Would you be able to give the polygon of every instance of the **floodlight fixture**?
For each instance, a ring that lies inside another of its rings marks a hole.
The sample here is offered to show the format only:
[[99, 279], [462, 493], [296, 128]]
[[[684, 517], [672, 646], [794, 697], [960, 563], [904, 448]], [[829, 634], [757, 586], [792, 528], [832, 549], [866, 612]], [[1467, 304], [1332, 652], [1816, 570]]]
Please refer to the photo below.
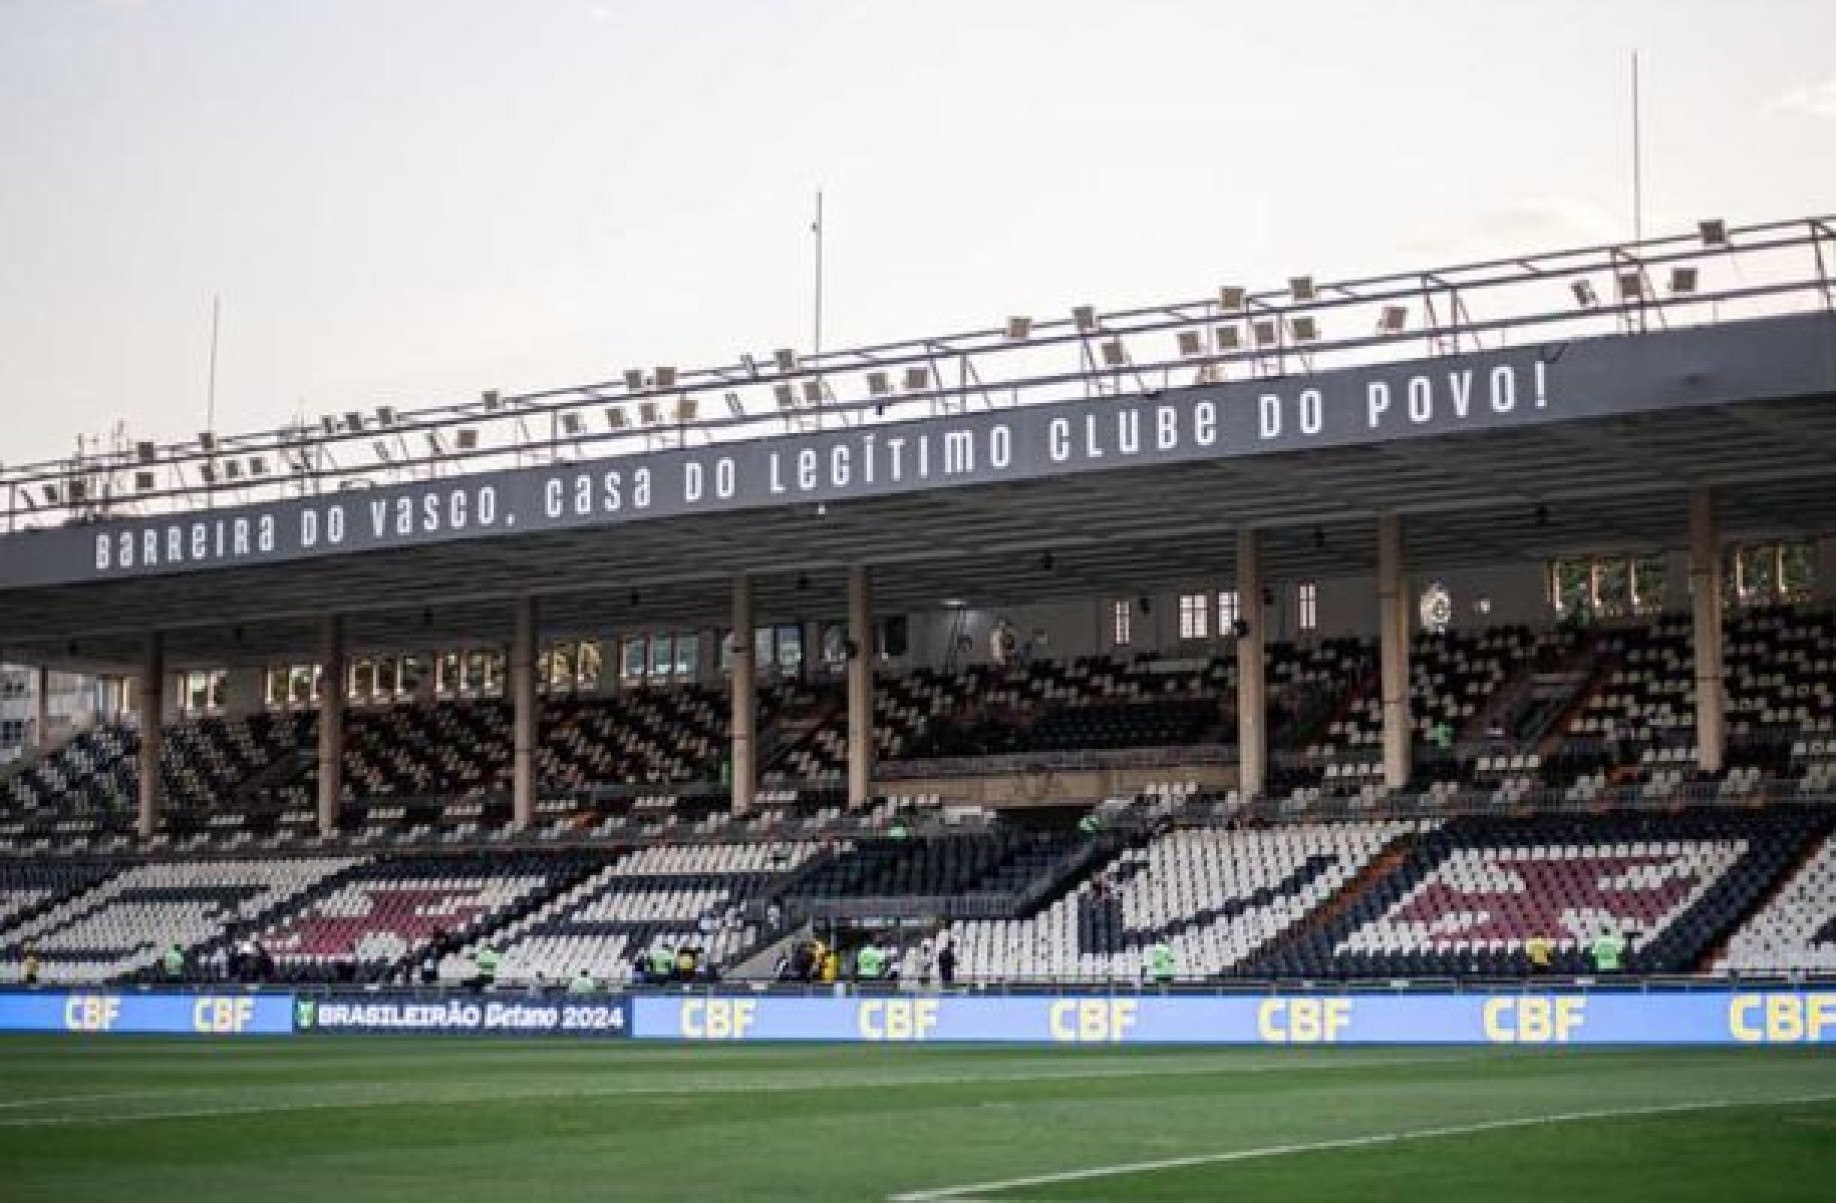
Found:
[[54, 485], [46, 485], [41, 487], [41, 493], [46, 503], [55, 506], [60, 504], [60, 496], [58, 488]]
[[1119, 368], [1127, 365], [1128, 361], [1126, 348], [1120, 339], [1112, 338], [1100, 344], [1101, 358], [1107, 367]]
[[424, 437], [429, 449], [430, 453], [437, 457], [442, 457], [448, 454], [444, 439], [440, 431], [436, 430], [424, 431]]
[[1672, 268], [1669, 287], [1672, 294], [1681, 296], [1692, 295], [1697, 292], [1699, 277], [1698, 269], [1694, 266], [1680, 265]]
[[207, 452], [213, 452], [216, 448], [216, 437], [211, 431], [200, 432], [198, 438], [201, 449]]
[[143, 440], [136, 443], [136, 455], [139, 462], [145, 464], [155, 463], [157, 456], [157, 449], [154, 442]]
[[392, 462], [392, 453], [390, 445], [386, 440], [378, 439], [372, 441], [372, 449], [377, 458], [385, 463]]
[[748, 375], [756, 378], [758, 374], [758, 364], [753, 354], [749, 352], [743, 352], [740, 357], [741, 366]]
[[461, 451], [472, 451], [477, 449], [479, 441], [477, 429], [471, 428], [461, 428], [455, 432], [454, 440], [456, 448]]
[[231, 481], [239, 480], [242, 475], [242, 465], [238, 460], [229, 459], [224, 464], [226, 478]]
[[823, 400], [823, 381], [818, 377], [810, 377], [803, 380], [802, 389], [805, 400], [812, 404], [820, 404]]
[[1006, 338], [1010, 341], [1025, 341], [1030, 337], [1032, 326], [1032, 319], [1027, 316], [1011, 316], [1007, 319], [1006, 330]]
[[866, 374], [866, 382], [869, 394], [874, 397], [882, 397], [890, 395], [892, 390], [891, 385], [890, 374], [883, 370], [875, 370]]
[[1728, 237], [1725, 221], [1718, 219], [1708, 219], [1698, 222], [1698, 231], [1700, 240], [1705, 247], [1727, 247]]
[[249, 476], [266, 476], [268, 472], [268, 462], [266, 456], [253, 455], [249, 457]]
[[1290, 319], [1289, 325], [1290, 334], [1296, 342], [1309, 342], [1317, 340], [1319, 333], [1317, 319], [1311, 315], [1301, 315]]
[[393, 407], [387, 406], [381, 406], [376, 409], [375, 415], [377, 424], [384, 427], [394, 426], [396, 419], [396, 413]]
[[1571, 291], [1578, 306], [1583, 309], [1595, 309], [1599, 303], [1597, 294], [1590, 280], [1583, 279], [1572, 282]]
[[780, 409], [790, 409], [796, 405], [794, 391], [788, 383], [780, 383], [775, 385], [773, 390], [776, 403]]
[[741, 418], [745, 417], [745, 411], [739, 395], [735, 392], [730, 391], [725, 393], [724, 399], [729, 415], [735, 418]]
[[1405, 305], [1387, 305], [1382, 309], [1377, 325], [1377, 334], [1400, 334], [1405, 330], [1409, 311]]
[[627, 369], [623, 374], [624, 382], [627, 390], [634, 393], [642, 391], [645, 386], [645, 378], [642, 369]]
[[1230, 352], [1239, 350], [1242, 345], [1242, 333], [1240, 328], [1234, 324], [1216, 326], [1213, 331], [1214, 345], [1219, 352]]
[[798, 358], [796, 352], [790, 348], [780, 348], [774, 352], [775, 366], [780, 373], [791, 373], [796, 371], [798, 367]]
[[1218, 300], [1219, 308], [1226, 312], [1238, 312], [1244, 309], [1246, 301], [1246, 290], [1240, 286], [1224, 286], [1219, 289]]
[[673, 366], [656, 366], [654, 370], [655, 385], [658, 389], [667, 390], [675, 388], [677, 379], [677, 369]]
[[1279, 341], [1279, 327], [1274, 320], [1265, 319], [1252, 322], [1252, 334], [1255, 344], [1259, 347], [1274, 345]]
[[1620, 299], [1624, 301], [1637, 301], [1643, 296], [1643, 281], [1641, 273], [1636, 271], [1619, 274], [1617, 281]]
[[1292, 299], [1298, 302], [1310, 302], [1316, 299], [1317, 293], [1314, 279], [1310, 276], [1298, 276], [1290, 279], [1289, 289]]
[[326, 435], [335, 435], [337, 432], [337, 420], [335, 416], [330, 414], [326, 414], [321, 416], [320, 422], [322, 430]]
[[494, 412], [502, 408], [502, 398], [499, 390], [492, 389], [483, 391], [481, 398], [484, 409], [489, 412]]
[[145, 470], [135, 472], [134, 478], [136, 491], [144, 492], [153, 490], [156, 486], [156, 477], [154, 472]]
[[583, 423], [580, 414], [569, 410], [560, 416], [560, 424], [563, 431], [570, 436], [577, 437], [582, 433]]
[[1204, 354], [1204, 342], [1200, 331], [1193, 329], [1183, 329], [1177, 332], [1176, 340], [1179, 354], [1185, 358], [1194, 358]]
[[629, 423], [626, 412], [621, 406], [611, 406], [604, 411], [609, 430], [616, 431], [622, 431], [628, 429]]
[[1089, 305], [1075, 306], [1072, 312], [1075, 328], [1081, 333], [1090, 333], [1095, 331], [1100, 327], [1094, 307]]
[[354, 411], [347, 411], [344, 416], [344, 422], [347, 430], [353, 432], [361, 431], [363, 427], [363, 419], [361, 413]]
[[927, 367], [920, 365], [908, 367], [905, 372], [904, 381], [904, 386], [907, 391], [922, 391], [931, 387], [930, 371]]

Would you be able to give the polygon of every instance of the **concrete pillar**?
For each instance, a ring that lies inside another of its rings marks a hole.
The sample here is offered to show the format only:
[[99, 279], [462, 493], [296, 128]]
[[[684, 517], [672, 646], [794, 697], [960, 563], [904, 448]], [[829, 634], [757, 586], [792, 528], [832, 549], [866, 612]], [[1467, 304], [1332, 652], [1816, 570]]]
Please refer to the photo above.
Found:
[[142, 839], [150, 838], [157, 831], [163, 810], [164, 792], [161, 774], [162, 718], [166, 677], [164, 663], [163, 639], [157, 632], [147, 636], [145, 656], [137, 694], [140, 740], [138, 772], [138, 832]]
[[1411, 771], [1412, 731], [1409, 696], [1409, 618], [1405, 582], [1402, 530], [1399, 516], [1392, 513], [1379, 515], [1377, 537], [1379, 617], [1384, 781], [1387, 787], [1397, 790], [1407, 785]]
[[320, 670], [319, 733], [317, 753], [318, 783], [317, 810], [320, 835], [330, 836], [337, 831], [342, 797], [342, 765], [347, 677], [342, 624], [338, 615], [328, 615], [322, 620], [319, 664]]
[[43, 666], [37, 668], [35, 684], [33, 746], [41, 750], [47, 747], [50, 741], [50, 670]]
[[1267, 612], [1261, 604], [1263, 586], [1261, 532], [1246, 529], [1236, 532], [1238, 615], [1248, 630], [1236, 642], [1238, 677], [1239, 794], [1246, 799], [1260, 795], [1266, 787], [1267, 745], [1266, 717], [1267, 709], [1265, 658]]
[[757, 686], [753, 584], [749, 577], [742, 575], [734, 578], [732, 604], [733, 650], [730, 687], [731, 707], [730, 735], [731, 743], [730, 769], [733, 815], [739, 818], [749, 814], [753, 806], [756, 781], [755, 749], [756, 691]]
[[533, 820], [536, 792], [536, 746], [539, 706], [536, 677], [537, 645], [537, 616], [535, 598], [526, 596], [519, 599], [516, 605], [512, 645], [509, 660], [509, 691], [513, 705], [513, 827], [518, 830], [526, 829]]
[[850, 572], [848, 579], [848, 610], [849, 638], [853, 653], [847, 661], [847, 713], [848, 807], [864, 807], [870, 799], [874, 752], [873, 723], [873, 668], [874, 638], [869, 569], [857, 565]]
[[263, 712], [266, 704], [265, 691], [266, 671], [263, 665], [236, 665], [226, 669], [224, 711], [227, 718], [243, 719]]
[[1708, 772], [1719, 772], [1724, 765], [1725, 747], [1721, 556], [1715, 502], [1711, 489], [1701, 487], [1691, 494], [1689, 505], [1690, 576], [1694, 645], [1697, 745], [1699, 767]]

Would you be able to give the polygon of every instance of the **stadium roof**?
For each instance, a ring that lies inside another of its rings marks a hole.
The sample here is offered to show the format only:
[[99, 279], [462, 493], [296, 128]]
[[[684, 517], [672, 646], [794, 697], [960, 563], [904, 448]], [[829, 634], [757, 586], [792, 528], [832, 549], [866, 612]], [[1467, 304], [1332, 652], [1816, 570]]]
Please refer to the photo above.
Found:
[[[296, 547], [234, 565], [133, 566], [130, 576], [47, 564], [117, 529], [177, 547], [194, 521], [273, 513], [290, 533], [298, 510], [328, 504], [319, 496], [218, 507], [245, 495], [212, 489], [139, 508], [90, 513], [90, 525], [18, 530], [0, 537], [0, 656], [55, 665], [132, 668], [149, 628], [165, 631], [170, 663], [202, 665], [314, 653], [321, 614], [343, 613], [355, 649], [506, 639], [515, 596], [538, 594], [547, 633], [723, 623], [734, 573], [756, 575], [760, 621], [840, 614], [847, 566], [875, 565], [876, 605], [884, 612], [1132, 594], [1229, 576], [1236, 528], [1264, 529], [1266, 572], [1275, 579], [1367, 574], [1375, 563], [1374, 513], [1405, 514], [1409, 561], [1428, 571], [1536, 560], [1564, 552], [1682, 546], [1688, 490], [1717, 485], [1725, 538], [1811, 535], [1836, 530], [1836, 319], [1820, 256], [1836, 250], [1830, 227], [1817, 221], [1704, 238], [1687, 253], [1673, 240], [1575, 258], [1570, 280], [1551, 267], [1531, 278], [1568, 287], [1618, 265], [1619, 303], [1518, 317], [1523, 330], [1447, 316], [1407, 340], [1357, 338], [1207, 357], [1190, 385], [1163, 368], [1123, 372], [1093, 360], [1074, 394], [936, 410], [923, 419], [837, 407], [771, 438], [691, 440], [478, 475], [376, 477], [370, 490], [333, 492], [353, 509], [501, 479], [504, 498], [523, 497], [524, 530], [378, 542], [375, 550], [312, 554]], [[655, 463], [659, 477], [735, 455], [744, 483], [732, 504], [658, 506], [654, 516], [537, 522], [543, 494], [606, 468]], [[913, 436], [932, 428], [986, 436], [998, 426], [1017, 444], [1011, 472], [980, 471], [911, 488], [860, 487], [862, 436]], [[1149, 442], [1158, 410], [1174, 410], [1187, 444], [1205, 405], [1213, 405], [1222, 445], [1144, 457], [1132, 468], [1079, 460], [1083, 440], [1114, 440], [1109, 414], [1137, 410]], [[1728, 288], [1655, 302], [1652, 266], [1730, 245], [1801, 256], [1807, 270], [1749, 267]], [[850, 487], [775, 491], [800, 450], [825, 457], [842, 441], [854, 449]], [[1529, 398], [1502, 416], [1485, 412], [1489, 372], [1527, 381], [1532, 368], [1559, 404], [1532, 413]], [[1434, 416], [1417, 423], [1407, 411], [1416, 379], [1432, 380]], [[1357, 282], [1306, 289], [1317, 297], [1392, 293]], [[14, 497], [48, 478], [43, 467], [0, 481]], [[1443, 379], [1469, 372], [1460, 422]], [[63, 483], [95, 479], [96, 466], [64, 466]], [[1276, 314], [1287, 339], [1302, 302]], [[1312, 389], [1315, 437], [1301, 437]], [[1269, 437], [1271, 395], [1284, 430]], [[1217, 327], [1217, 311], [1190, 322]], [[1577, 313], [1593, 327], [1575, 338]]]

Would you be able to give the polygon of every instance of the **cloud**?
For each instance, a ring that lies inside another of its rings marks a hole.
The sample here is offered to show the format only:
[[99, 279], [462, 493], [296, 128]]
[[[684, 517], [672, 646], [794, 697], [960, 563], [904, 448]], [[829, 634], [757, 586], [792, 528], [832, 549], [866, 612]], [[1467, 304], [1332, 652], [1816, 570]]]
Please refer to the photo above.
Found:
[[1799, 87], [1778, 96], [1768, 103], [1765, 110], [1768, 114], [1788, 114], [1836, 121], [1836, 76], [1817, 83]]

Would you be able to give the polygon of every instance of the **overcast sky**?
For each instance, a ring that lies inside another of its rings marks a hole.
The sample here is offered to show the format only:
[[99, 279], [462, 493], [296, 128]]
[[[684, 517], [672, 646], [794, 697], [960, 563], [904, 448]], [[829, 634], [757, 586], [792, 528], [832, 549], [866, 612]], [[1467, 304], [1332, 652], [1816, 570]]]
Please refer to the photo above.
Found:
[[69, 453], [79, 433], [185, 438], [203, 427], [211, 294], [224, 298], [217, 428], [248, 429], [346, 408], [422, 404], [613, 377], [630, 365], [730, 363], [741, 351], [810, 343], [812, 194], [822, 186], [827, 206], [827, 344], [832, 347], [992, 325], [1007, 315], [1202, 297], [1221, 281], [1273, 286], [1300, 271], [1327, 277], [1626, 237], [1630, 230], [1628, 54], [1643, 56], [1647, 232], [1685, 228], [1704, 215], [1755, 221], [1836, 212], [1836, 2], [1830, 0], [1308, 3], [1147, 0], [497, 0], [0, 0], [0, 460], [13, 464]]

